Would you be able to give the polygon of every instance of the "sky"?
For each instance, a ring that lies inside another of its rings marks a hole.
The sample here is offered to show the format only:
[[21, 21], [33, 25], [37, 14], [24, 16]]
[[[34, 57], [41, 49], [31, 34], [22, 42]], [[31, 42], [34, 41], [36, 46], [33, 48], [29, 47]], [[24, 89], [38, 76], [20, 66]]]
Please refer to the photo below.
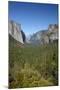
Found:
[[22, 25], [21, 26], [21, 27], [23, 31], [24, 31], [27, 36], [41, 30], [46, 30], [47, 29], [49, 24], [58, 24], [58, 5], [56, 4], [49, 4], [35, 3], [31, 3], [21, 2], [9, 1], [8, 4], [9, 2], [8, 7], [8, 19], [11, 20], [12, 20]]

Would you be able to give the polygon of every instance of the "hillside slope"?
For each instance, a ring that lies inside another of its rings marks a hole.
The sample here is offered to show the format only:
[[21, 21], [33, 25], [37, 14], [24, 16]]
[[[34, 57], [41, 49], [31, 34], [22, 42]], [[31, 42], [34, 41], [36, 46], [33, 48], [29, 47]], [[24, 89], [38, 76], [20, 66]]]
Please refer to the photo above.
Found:
[[27, 87], [34, 87], [47, 86], [58, 85], [58, 46], [57, 42], [54, 42], [50, 44], [41, 45], [35, 46], [29, 45], [27, 46], [26, 44], [26, 46], [20, 43], [15, 40], [10, 36], [9, 37], [9, 88], [15, 88], [24, 87], [22, 88]]
[[54, 24], [53, 26], [51, 23], [51, 26], [50, 24], [46, 30], [42, 30], [37, 32], [31, 36], [30, 41], [30, 43], [36, 44], [40, 43], [38, 44], [44, 44], [52, 42], [55, 40], [58, 40], [58, 25]]

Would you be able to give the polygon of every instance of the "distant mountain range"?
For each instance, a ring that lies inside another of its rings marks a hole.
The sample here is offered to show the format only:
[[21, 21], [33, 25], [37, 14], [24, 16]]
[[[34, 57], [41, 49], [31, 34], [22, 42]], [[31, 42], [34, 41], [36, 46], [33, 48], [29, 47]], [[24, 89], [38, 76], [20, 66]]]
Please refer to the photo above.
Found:
[[52, 42], [56, 40], [58, 40], [58, 25], [56, 24], [52, 25], [54, 24], [51, 24], [49, 25], [47, 30], [42, 30], [37, 32], [31, 36], [29, 41], [31, 42], [29, 43], [36, 44], [44, 44]]
[[9, 35], [10, 35], [16, 40], [22, 43], [22, 44], [26, 43], [35, 44], [46, 44], [47, 42], [47, 44], [56, 40], [58, 40], [58, 25], [56, 24], [52, 25], [54, 24], [50, 24], [48, 27], [48, 29], [39, 31], [35, 33], [28, 38], [26, 38], [26, 36], [22, 29], [21, 28], [21, 24], [19, 24], [13, 21], [9, 21], [8, 24], [8, 29]]

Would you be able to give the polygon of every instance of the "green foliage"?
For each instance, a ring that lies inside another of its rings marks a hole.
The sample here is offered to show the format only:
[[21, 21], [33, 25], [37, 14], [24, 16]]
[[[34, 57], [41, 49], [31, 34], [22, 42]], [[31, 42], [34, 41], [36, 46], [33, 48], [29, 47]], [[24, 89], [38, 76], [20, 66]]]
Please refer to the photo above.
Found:
[[58, 46], [56, 42], [42, 46], [38, 45], [40, 46], [25, 45], [24, 47], [17, 47], [17, 42], [10, 37], [9, 40], [9, 88], [13, 88], [26, 87], [34, 87], [32, 86], [36, 87], [39, 86], [37, 87], [42, 86], [47, 86], [58, 85]]

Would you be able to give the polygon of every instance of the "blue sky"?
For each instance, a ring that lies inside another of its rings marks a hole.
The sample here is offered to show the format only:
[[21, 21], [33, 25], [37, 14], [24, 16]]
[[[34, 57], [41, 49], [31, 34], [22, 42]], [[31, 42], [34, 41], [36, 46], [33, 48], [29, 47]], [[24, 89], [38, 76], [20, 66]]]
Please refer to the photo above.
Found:
[[40, 30], [42, 30], [47, 29], [49, 24], [58, 24], [58, 5], [54, 4], [47, 4], [35, 3], [31, 3], [19, 2], [9, 1], [8, 16], [9, 19], [15, 21], [20, 24], [21, 24], [21, 27], [23, 31], [24, 31], [26, 35], [32, 34]]

